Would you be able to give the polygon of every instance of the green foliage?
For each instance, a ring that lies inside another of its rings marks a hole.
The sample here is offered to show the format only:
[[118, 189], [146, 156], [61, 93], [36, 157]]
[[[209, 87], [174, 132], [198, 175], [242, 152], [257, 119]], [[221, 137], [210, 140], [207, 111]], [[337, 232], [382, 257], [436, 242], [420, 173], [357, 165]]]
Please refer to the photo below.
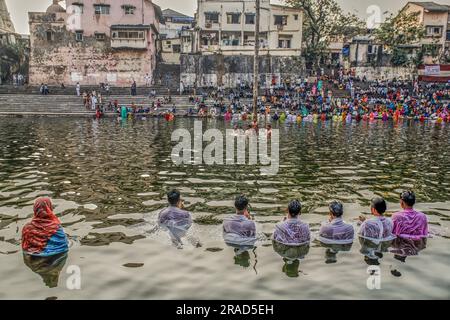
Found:
[[304, 10], [304, 22], [303, 39], [305, 46], [304, 55], [307, 63], [316, 66], [324, 55], [330, 43], [335, 39], [349, 38], [359, 34], [365, 29], [365, 25], [363, 21], [358, 18], [355, 14], [345, 13], [335, 0], [285, 0], [286, 4], [291, 7]]
[[28, 50], [26, 43], [21, 41], [16, 42], [18, 43], [2, 45], [0, 47], [0, 76], [2, 80], [10, 79], [13, 73], [20, 73], [26, 75], [28, 72], [29, 57]]
[[391, 62], [393, 66], [404, 66], [408, 64], [409, 62], [408, 56], [406, 52], [403, 50], [399, 48], [395, 48], [393, 51], [393, 56], [392, 54]]
[[417, 43], [419, 41], [425, 36], [426, 30], [420, 22], [419, 19], [420, 12], [407, 13], [401, 10], [396, 16], [392, 14], [386, 21], [385, 23], [381, 24], [380, 28], [376, 29], [375, 34], [377, 41], [384, 44], [387, 51], [393, 52], [398, 46]]

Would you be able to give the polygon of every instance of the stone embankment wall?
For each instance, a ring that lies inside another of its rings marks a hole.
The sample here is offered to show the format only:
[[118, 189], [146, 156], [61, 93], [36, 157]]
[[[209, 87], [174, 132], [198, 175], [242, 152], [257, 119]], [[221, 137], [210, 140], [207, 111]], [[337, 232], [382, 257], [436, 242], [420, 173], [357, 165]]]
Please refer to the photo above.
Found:
[[[187, 86], [195, 86], [222, 85], [227, 88], [234, 87], [240, 82], [250, 84], [253, 80], [253, 71], [254, 57], [245, 55], [227, 56], [219, 54], [209, 55], [203, 55], [183, 54], [180, 59], [181, 67], [181, 81]], [[273, 80], [279, 83], [280, 79], [284, 79], [288, 78], [295, 79], [304, 74], [304, 68], [301, 58], [297, 57], [265, 56], [260, 56], [260, 69], [261, 81], [263, 85], [271, 84]]]

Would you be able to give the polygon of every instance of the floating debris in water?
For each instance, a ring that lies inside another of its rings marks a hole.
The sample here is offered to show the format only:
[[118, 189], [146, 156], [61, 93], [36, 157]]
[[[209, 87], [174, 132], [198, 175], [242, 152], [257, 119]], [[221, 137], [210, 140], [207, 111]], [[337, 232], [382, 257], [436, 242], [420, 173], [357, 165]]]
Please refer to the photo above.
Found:
[[124, 267], [131, 268], [138, 268], [144, 266], [144, 263], [127, 263], [123, 265]]

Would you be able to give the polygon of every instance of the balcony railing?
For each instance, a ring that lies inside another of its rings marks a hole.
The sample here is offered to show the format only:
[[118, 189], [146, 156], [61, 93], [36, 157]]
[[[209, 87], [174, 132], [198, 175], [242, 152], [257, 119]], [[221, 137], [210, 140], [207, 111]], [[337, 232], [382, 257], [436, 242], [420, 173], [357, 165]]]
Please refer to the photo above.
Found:
[[111, 47], [114, 48], [123, 48], [142, 49], [146, 49], [147, 47], [147, 43], [145, 39], [117, 39], [117, 38], [111, 40]]

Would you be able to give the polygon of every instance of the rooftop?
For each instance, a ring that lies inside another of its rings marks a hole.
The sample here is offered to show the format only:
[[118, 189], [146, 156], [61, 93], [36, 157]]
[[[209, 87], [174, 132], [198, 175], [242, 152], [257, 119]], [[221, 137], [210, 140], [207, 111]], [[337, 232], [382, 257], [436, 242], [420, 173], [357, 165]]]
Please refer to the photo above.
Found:
[[178, 18], [189, 19], [193, 19], [193, 17], [191, 17], [176, 11], [171, 9], [166, 9], [162, 11], [162, 14], [164, 18], [169, 17]]
[[450, 6], [438, 4], [434, 2], [409, 2], [409, 4], [413, 4], [424, 8], [425, 10], [437, 12], [446, 12], [450, 11]]

